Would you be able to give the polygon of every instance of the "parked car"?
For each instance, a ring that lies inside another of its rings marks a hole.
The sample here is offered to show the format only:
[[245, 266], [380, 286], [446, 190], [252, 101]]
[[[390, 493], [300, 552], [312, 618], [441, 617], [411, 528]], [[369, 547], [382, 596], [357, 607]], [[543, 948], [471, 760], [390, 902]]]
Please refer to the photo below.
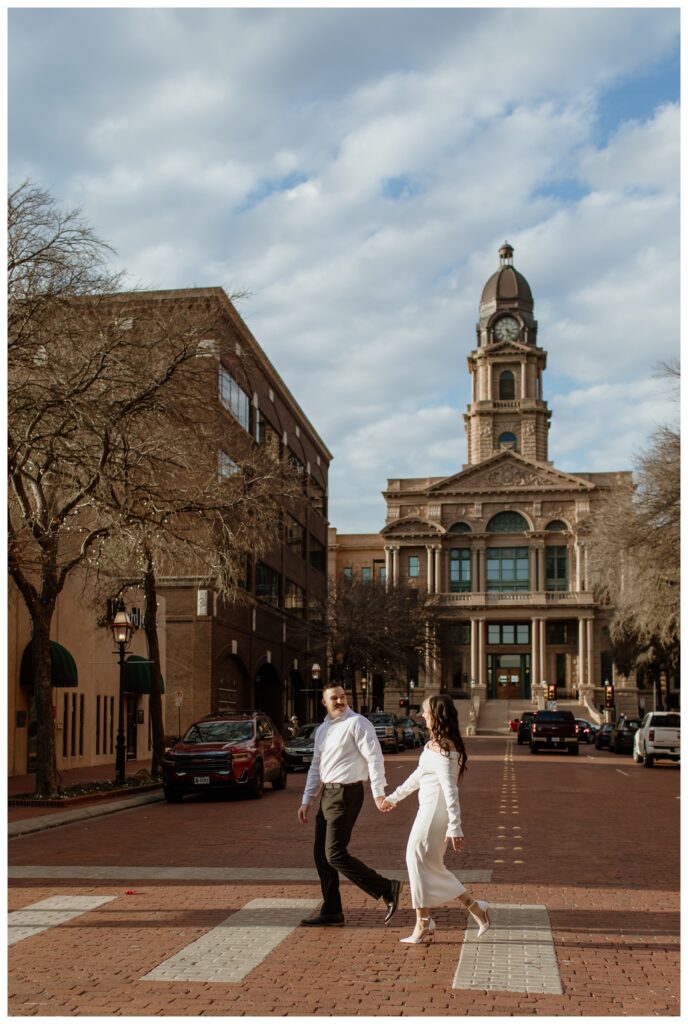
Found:
[[262, 797], [265, 782], [270, 781], [274, 789], [284, 789], [287, 781], [287, 769], [284, 754], [284, 742], [272, 720], [259, 710], [235, 714], [227, 713], [207, 716], [191, 725], [184, 735], [166, 753], [163, 759], [163, 792], [167, 802], [178, 802], [188, 793], [218, 790], [244, 792], [254, 798]]
[[572, 712], [567, 710], [543, 710], [535, 713], [530, 730], [530, 747], [531, 753], [536, 753], [541, 749], [567, 750], [569, 754], [577, 755], [579, 747], [578, 726]]
[[383, 750], [391, 750], [397, 753], [405, 747], [404, 731], [400, 721], [395, 714], [383, 712], [376, 712], [366, 716], [373, 725]]
[[597, 731], [595, 736], [594, 743], [596, 749], [601, 749], [609, 747], [610, 738], [613, 727], [612, 723], [603, 723]]
[[576, 719], [579, 729], [579, 739], [588, 744], [593, 742], [598, 728], [595, 724], [583, 719]]
[[532, 723], [535, 716], [535, 712], [524, 712], [518, 722], [517, 735], [517, 743], [519, 745], [530, 742], [530, 732]]
[[287, 771], [292, 772], [298, 768], [308, 768], [312, 762], [315, 732], [320, 723], [306, 723], [297, 729], [294, 735], [285, 741], [284, 754]]
[[421, 741], [422, 744], [426, 743], [429, 738], [427, 727], [423, 718], [418, 717], [413, 719], [414, 723], [418, 728]]
[[423, 741], [421, 737], [421, 732], [417, 723], [409, 717], [399, 719], [404, 733], [404, 741], [406, 747], [416, 748], [422, 745]]
[[609, 750], [615, 753], [632, 753], [634, 744], [634, 736], [641, 723], [639, 719], [631, 719], [622, 714], [617, 720], [610, 733]]
[[665, 712], [655, 712], [647, 713], [634, 735], [634, 758], [638, 763], [642, 762], [645, 767], [651, 768], [657, 759], [666, 759], [676, 762], [680, 762], [680, 713], [675, 711]]

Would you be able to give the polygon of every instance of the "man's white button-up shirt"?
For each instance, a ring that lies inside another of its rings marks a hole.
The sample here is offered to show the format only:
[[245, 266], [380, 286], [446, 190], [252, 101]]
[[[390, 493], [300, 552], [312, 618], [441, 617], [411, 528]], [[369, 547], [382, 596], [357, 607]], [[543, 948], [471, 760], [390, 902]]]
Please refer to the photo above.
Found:
[[382, 750], [373, 725], [368, 719], [348, 708], [337, 718], [327, 717], [316, 731], [314, 739], [313, 761], [309, 770], [302, 800], [302, 804], [310, 804], [317, 795], [322, 783], [342, 783], [365, 782], [369, 777], [373, 797], [384, 796], [386, 783]]

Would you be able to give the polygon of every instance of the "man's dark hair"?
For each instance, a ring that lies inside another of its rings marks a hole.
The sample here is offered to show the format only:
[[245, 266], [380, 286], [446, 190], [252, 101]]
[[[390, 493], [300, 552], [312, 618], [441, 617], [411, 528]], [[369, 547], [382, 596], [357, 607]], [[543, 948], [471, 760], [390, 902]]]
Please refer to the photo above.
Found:
[[327, 690], [340, 687], [344, 689], [343, 685], [341, 682], [331, 679], [324, 684], [322, 689], [323, 695]]

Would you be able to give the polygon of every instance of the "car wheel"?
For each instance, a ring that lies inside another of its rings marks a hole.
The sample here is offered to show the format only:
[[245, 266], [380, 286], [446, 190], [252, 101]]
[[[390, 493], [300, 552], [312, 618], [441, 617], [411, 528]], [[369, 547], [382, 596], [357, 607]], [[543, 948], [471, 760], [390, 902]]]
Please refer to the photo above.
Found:
[[643, 761], [644, 767], [649, 768], [655, 767], [654, 766], [655, 759], [653, 755], [645, 753]]
[[182, 794], [180, 790], [174, 787], [163, 786], [163, 793], [166, 801], [172, 803], [177, 803], [182, 801]]
[[533, 754], [537, 753], [539, 748], [538, 749], [537, 745], [531, 743], [530, 746], [530, 750]]
[[633, 756], [635, 763], [642, 763], [644, 759], [642, 754], [634, 749]]
[[264, 772], [262, 762], [258, 761], [254, 765], [252, 777], [246, 785], [246, 789], [249, 796], [254, 799], [259, 799], [263, 796], [264, 788]]
[[578, 744], [574, 745], [569, 746], [569, 752], [570, 754], [575, 756], [579, 754], [579, 748]]
[[272, 782], [273, 789], [278, 790], [285, 790], [287, 783], [287, 767], [283, 760], [280, 763], [280, 770], [278, 775]]

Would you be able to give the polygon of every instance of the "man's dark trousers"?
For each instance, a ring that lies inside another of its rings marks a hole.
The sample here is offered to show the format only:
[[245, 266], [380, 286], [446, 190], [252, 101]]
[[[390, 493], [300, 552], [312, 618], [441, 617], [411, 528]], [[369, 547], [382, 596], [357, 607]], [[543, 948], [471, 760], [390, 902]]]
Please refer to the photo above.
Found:
[[364, 799], [364, 784], [360, 782], [346, 785], [324, 785], [315, 824], [314, 858], [320, 879], [323, 896], [322, 914], [341, 914], [342, 908], [339, 886], [339, 872], [369, 895], [377, 899], [389, 893], [391, 882], [348, 853], [347, 847]]

